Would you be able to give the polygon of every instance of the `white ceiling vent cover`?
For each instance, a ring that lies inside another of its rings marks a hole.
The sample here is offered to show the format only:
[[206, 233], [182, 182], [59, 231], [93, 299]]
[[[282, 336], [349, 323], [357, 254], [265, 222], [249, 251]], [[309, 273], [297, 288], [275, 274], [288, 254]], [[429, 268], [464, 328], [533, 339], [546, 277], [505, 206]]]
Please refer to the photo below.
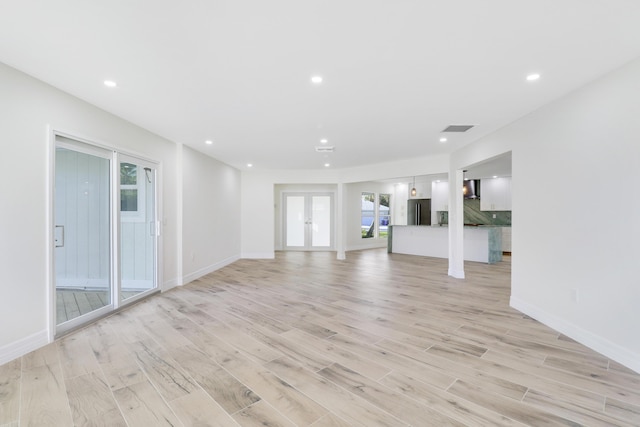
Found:
[[474, 125], [450, 125], [441, 132], [465, 132], [474, 127]]
[[323, 153], [329, 153], [334, 152], [334, 146], [316, 146], [315, 148], [316, 152]]

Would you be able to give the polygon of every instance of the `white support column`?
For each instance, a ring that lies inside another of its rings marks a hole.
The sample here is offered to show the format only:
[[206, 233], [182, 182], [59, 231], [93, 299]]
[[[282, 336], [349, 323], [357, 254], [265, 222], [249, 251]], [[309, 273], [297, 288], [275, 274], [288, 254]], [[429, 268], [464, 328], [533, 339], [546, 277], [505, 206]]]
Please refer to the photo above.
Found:
[[177, 252], [176, 256], [177, 268], [177, 286], [181, 286], [184, 284], [183, 273], [183, 230], [182, 226], [183, 222], [183, 143], [177, 143], [176, 146], [177, 186], [176, 184], [177, 192], [176, 196], [177, 210], [176, 214]]
[[344, 212], [344, 183], [337, 183], [336, 200], [336, 225], [335, 223], [336, 240], [335, 245], [337, 253], [337, 260], [346, 260], [346, 253], [345, 249], [346, 245], [346, 238], [344, 222], [345, 217]]
[[465, 279], [464, 266], [464, 241], [463, 237], [464, 227], [464, 209], [462, 189], [463, 185], [463, 170], [452, 169], [449, 173], [449, 268], [448, 275], [456, 278]]

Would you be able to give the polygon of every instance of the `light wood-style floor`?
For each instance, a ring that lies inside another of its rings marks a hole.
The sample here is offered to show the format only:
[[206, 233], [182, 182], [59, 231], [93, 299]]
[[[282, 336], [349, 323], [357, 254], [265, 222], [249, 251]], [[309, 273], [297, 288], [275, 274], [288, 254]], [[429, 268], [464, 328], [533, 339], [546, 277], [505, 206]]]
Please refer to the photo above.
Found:
[[347, 261], [337, 261], [333, 253], [278, 253], [275, 260], [242, 260], [183, 287], [152, 298], [0, 367], [0, 425], [21, 426], [286, 426], [542, 426], [568, 425], [611, 426], [640, 426], [640, 376], [508, 307], [510, 272], [509, 261], [493, 265], [466, 263], [467, 280], [448, 278], [446, 260], [399, 255], [374, 250], [349, 253]]

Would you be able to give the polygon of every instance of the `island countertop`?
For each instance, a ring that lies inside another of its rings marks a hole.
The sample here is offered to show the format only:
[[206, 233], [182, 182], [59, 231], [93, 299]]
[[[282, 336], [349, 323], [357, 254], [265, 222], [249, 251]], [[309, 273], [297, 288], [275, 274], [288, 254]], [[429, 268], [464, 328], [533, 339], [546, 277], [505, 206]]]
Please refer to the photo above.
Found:
[[[395, 225], [389, 227], [388, 246], [388, 252], [443, 258], [449, 258], [449, 244], [448, 227], [435, 225], [431, 226], [403, 226]], [[502, 260], [502, 230], [500, 226], [465, 226], [463, 231], [464, 237], [464, 260], [488, 263], [495, 263]]]

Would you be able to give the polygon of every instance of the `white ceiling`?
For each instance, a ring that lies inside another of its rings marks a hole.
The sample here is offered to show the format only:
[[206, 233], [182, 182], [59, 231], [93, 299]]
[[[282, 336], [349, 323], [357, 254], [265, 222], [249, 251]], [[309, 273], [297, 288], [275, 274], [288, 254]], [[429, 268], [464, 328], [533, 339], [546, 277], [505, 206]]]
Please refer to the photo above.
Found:
[[[320, 169], [328, 161], [333, 169], [450, 152], [503, 126], [635, 58], [640, 56], [640, 0], [449, 0], [353, 0], [349, 1], [257, 0], [201, 0], [197, 1], [153, 0], [0, 0], [0, 61], [18, 69], [173, 141], [181, 142], [241, 169], [249, 162], [262, 169]], [[439, 143], [440, 131], [450, 124], [477, 124], [467, 133], [449, 135], [447, 144]], [[313, 151], [322, 137], [337, 148], [326, 157]], [[524, 77], [535, 71], [543, 76], [535, 83], [526, 82]], [[309, 77], [318, 74], [325, 79], [321, 85], [312, 85]], [[110, 90], [101, 83], [107, 79], [116, 80], [118, 87]], [[213, 139], [214, 145], [206, 146], [204, 140]]]

